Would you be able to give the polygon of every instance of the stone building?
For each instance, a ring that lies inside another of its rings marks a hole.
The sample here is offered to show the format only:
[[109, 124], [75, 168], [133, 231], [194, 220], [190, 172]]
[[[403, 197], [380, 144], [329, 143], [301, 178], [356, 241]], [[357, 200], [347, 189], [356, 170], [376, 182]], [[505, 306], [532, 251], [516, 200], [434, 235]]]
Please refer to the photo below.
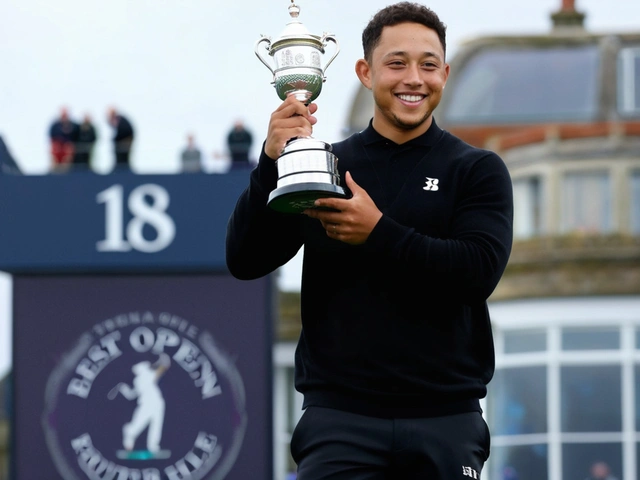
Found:
[[[586, 478], [595, 462], [605, 462], [617, 479], [640, 479], [640, 32], [588, 32], [583, 25], [585, 15], [576, 11], [573, 0], [563, 0], [547, 34], [534, 36], [490, 36], [468, 40], [451, 60], [451, 75], [435, 117], [438, 124], [471, 144], [497, 151], [505, 161], [513, 178], [515, 211], [513, 252], [503, 279], [490, 299], [496, 346], [496, 372], [483, 408], [492, 433], [492, 454], [483, 479], [553, 480]], [[292, 387], [292, 357], [299, 324], [296, 293], [283, 293], [275, 357], [276, 366], [275, 433], [276, 472], [292, 468], [285, 449], [299, 413], [300, 399]], [[363, 88], [355, 95], [348, 124], [350, 133], [367, 127], [373, 107], [369, 91]]]

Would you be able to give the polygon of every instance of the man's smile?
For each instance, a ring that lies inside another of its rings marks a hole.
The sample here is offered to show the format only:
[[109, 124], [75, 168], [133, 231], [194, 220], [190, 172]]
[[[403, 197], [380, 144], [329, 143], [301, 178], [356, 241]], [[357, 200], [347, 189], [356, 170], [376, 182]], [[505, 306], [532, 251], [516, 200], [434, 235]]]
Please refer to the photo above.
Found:
[[420, 103], [427, 96], [420, 94], [396, 94], [397, 99], [398, 98], [405, 103], [416, 104]]

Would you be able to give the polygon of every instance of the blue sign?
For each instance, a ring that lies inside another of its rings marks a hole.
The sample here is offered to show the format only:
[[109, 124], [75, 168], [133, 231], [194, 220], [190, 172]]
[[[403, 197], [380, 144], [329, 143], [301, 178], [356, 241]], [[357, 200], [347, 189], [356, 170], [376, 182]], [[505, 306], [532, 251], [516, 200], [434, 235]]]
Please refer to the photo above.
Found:
[[234, 171], [221, 175], [137, 175], [125, 172], [102, 175], [87, 173], [45, 176], [0, 175], [0, 269], [13, 274], [13, 391], [13, 480], [270, 480], [272, 476], [272, 277], [245, 282], [233, 278], [225, 268], [225, 226], [239, 196], [248, 183], [248, 171]]
[[64, 175], [32, 176], [0, 175], [0, 270], [11, 272], [106, 272], [129, 271], [210, 271], [225, 272], [224, 247], [226, 223], [242, 190], [248, 185], [248, 171], [238, 170], [224, 174], [138, 175], [126, 172], [103, 175], [81, 172]]

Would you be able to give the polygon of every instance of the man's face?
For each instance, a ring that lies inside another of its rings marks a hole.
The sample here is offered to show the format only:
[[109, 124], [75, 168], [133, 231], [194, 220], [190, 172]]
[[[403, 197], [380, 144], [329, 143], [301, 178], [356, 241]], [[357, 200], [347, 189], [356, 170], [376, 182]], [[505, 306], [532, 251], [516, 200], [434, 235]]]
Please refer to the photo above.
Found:
[[384, 28], [379, 43], [373, 51], [370, 62], [359, 61], [356, 68], [359, 78], [366, 87], [372, 90], [375, 106], [373, 125], [379, 133], [399, 143], [415, 137], [425, 132], [431, 124], [432, 113], [439, 103], [449, 72], [449, 66], [445, 62], [443, 48], [435, 31], [417, 23], [404, 23]]
[[592, 476], [597, 479], [605, 479], [608, 477], [609, 473], [609, 469], [607, 465], [601, 462], [595, 464], [592, 468]]

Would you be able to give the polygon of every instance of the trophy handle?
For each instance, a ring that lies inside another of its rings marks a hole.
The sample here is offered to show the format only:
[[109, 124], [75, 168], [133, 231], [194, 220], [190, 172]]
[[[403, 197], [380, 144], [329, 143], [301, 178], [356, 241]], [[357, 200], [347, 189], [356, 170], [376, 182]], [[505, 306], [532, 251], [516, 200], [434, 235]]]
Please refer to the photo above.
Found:
[[275, 72], [272, 68], [270, 64], [266, 61], [265, 60], [259, 52], [259, 47], [261, 43], [266, 42], [267, 44], [266, 49], [268, 50], [271, 45], [271, 41], [269, 37], [265, 36], [263, 36], [256, 42], [255, 47], [255, 53], [259, 60], [270, 70], [274, 77], [275, 79]]
[[328, 61], [324, 67], [322, 72], [326, 72], [327, 69], [336, 57], [340, 51], [339, 43], [333, 34], [327, 34], [325, 33], [322, 38], [321, 40], [324, 46], [326, 43], [326, 41], [330, 41], [334, 43], [336, 48], [336, 49], [333, 55]]

